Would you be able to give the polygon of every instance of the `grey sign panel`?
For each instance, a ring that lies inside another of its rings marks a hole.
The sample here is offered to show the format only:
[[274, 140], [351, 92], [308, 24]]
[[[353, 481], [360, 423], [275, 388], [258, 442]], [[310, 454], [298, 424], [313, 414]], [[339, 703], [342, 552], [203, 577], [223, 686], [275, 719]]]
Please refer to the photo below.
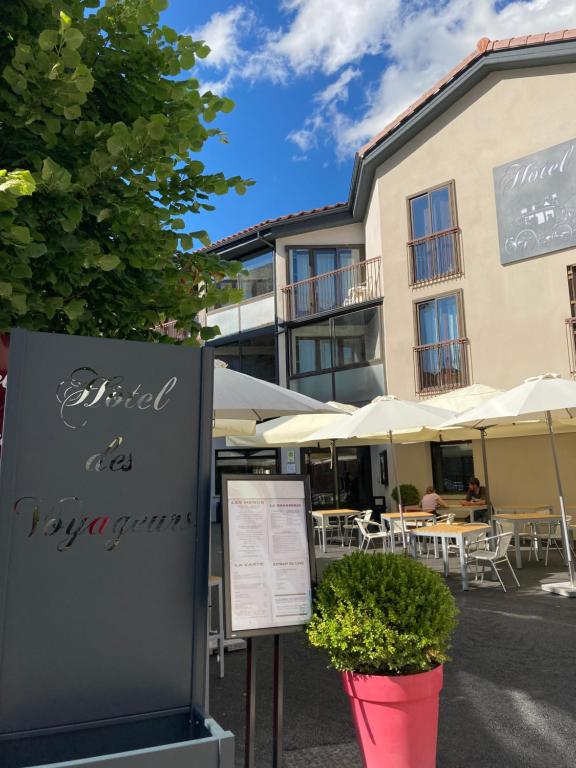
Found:
[[196, 566], [208, 546], [197, 535], [205, 510], [209, 455], [212, 366], [210, 353], [199, 349], [15, 331], [12, 335], [0, 487], [0, 735], [132, 717], [145, 713], [174, 711], [190, 707], [194, 661], [203, 658], [205, 627], [205, 591]]
[[576, 139], [537, 152], [493, 169], [499, 237], [501, 263], [506, 264], [575, 246], [576, 242]]

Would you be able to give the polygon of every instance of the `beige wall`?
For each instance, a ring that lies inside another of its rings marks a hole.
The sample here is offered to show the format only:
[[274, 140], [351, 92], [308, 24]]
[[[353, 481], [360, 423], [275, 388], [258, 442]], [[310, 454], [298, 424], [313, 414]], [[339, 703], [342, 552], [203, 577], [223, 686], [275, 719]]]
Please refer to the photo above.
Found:
[[[487, 458], [492, 502], [495, 506], [550, 505], [558, 512], [558, 495], [549, 438], [544, 436], [487, 439]], [[401, 483], [413, 483], [422, 493], [428, 484], [432, 484], [432, 476], [429, 443], [416, 445], [402, 446], [398, 452]], [[559, 461], [566, 503], [575, 508], [568, 511], [576, 522], [576, 434], [561, 434], [556, 437]], [[485, 483], [480, 440], [473, 440], [474, 473]]]
[[[500, 263], [492, 173], [494, 167], [536, 151], [576, 137], [576, 100], [566, 96], [576, 92], [576, 72], [573, 67], [563, 66], [491, 74], [380, 168], [377, 175], [378, 195], [373, 196], [366, 221], [373, 224], [378, 206], [384, 279], [384, 324], [386, 332], [386, 363], [389, 392], [408, 399], [415, 396], [413, 349], [415, 342], [414, 302], [446, 292], [462, 289], [466, 334], [470, 341], [471, 380], [503, 388], [514, 386], [526, 377], [548, 371], [570, 374], [564, 320], [570, 315], [566, 271], [566, 266], [576, 262], [576, 248], [504, 266]], [[406, 243], [409, 237], [406, 198], [430, 187], [454, 179], [459, 222], [462, 232], [464, 276], [425, 287], [409, 287]]]

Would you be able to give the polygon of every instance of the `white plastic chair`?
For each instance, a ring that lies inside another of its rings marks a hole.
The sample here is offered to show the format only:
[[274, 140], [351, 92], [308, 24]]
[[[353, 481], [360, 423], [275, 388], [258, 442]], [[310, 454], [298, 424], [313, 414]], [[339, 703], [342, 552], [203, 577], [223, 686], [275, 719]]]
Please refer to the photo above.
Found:
[[[468, 549], [467, 554], [467, 558], [468, 562], [474, 562], [476, 567], [476, 582], [478, 579], [478, 565], [482, 564], [482, 581], [484, 574], [484, 568], [486, 564], [490, 564], [494, 571], [504, 591], [507, 591], [498, 569], [497, 565], [504, 563], [507, 564], [517, 586], [521, 587], [507, 553], [513, 535], [512, 531], [494, 536], [484, 538], [477, 544], [478, 548], [473, 549], [473, 542]], [[493, 542], [494, 549], [489, 549]]]
[[[374, 541], [381, 540], [384, 548], [387, 539], [389, 538], [389, 533], [381, 528], [378, 524], [371, 521], [367, 521], [357, 517], [355, 520], [361, 535], [362, 539], [359, 546], [359, 550], [366, 552], [371, 544], [374, 546]], [[378, 531], [369, 531], [369, 525], [378, 525]]]
[[[528, 560], [530, 561], [533, 551], [536, 557], [536, 540], [540, 541], [546, 541], [545, 558], [544, 565], [548, 565], [549, 552], [551, 547], [559, 552], [565, 564], [565, 559], [562, 541], [561, 525], [557, 522], [551, 523], [535, 523], [531, 540]], [[567, 515], [567, 524], [570, 525], [572, 517]], [[572, 546], [572, 551], [574, 555], [574, 549]]]
[[359, 516], [361, 520], [371, 526], [381, 530], [380, 524], [371, 519], [373, 511], [372, 509], [367, 509], [362, 511], [361, 516], [353, 515], [347, 518], [343, 526], [343, 530], [348, 532], [347, 542], [350, 549], [354, 537], [354, 533], [358, 532], [358, 545], [360, 548], [361, 538], [361, 532], [355, 521]]

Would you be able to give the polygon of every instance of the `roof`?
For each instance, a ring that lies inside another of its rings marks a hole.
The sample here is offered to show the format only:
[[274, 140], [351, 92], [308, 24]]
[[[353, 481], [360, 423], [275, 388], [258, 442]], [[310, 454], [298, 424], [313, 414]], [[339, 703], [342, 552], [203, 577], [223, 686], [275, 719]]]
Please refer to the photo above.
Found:
[[299, 219], [310, 217], [316, 215], [339, 210], [348, 210], [348, 202], [340, 202], [338, 203], [301, 211], [284, 215], [276, 218], [264, 220], [258, 223], [212, 243], [208, 246], [208, 250], [212, 250], [220, 247], [230, 241], [236, 240], [249, 235], [257, 233], [272, 226]]
[[465, 58], [427, 91], [409, 106], [380, 132], [357, 151], [358, 156], [363, 157], [411, 116], [450, 83], [458, 77], [479, 59], [490, 54], [491, 52], [511, 49], [526, 48], [560, 42], [566, 40], [576, 40], [576, 28], [558, 31], [504, 39], [493, 41], [486, 37], [479, 40], [474, 51]]
[[[488, 72], [492, 61], [498, 58], [497, 54], [508, 52], [513, 59], [506, 66], [516, 66], [522, 54], [522, 49], [526, 49], [526, 56], [534, 66], [549, 58], [551, 63], [556, 44], [576, 41], [576, 27], [553, 32], [493, 40], [486, 37], [480, 39], [473, 51], [361, 148], [356, 152], [349, 201], [325, 206], [266, 220], [217, 241], [204, 250], [216, 250], [223, 245], [241, 240], [264, 229], [305, 222], [309, 218], [315, 220], [315, 228], [321, 225], [330, 226], [322, 221], [322, 215], [329, 215], [332, 227], [335, 223], [333, 214], [346, 214], [351, 222], [361, 220], [368, 196], [367, 187], [372, 183], [373, 169], [368, 172], [366, 166], [382, 161], [376, 156], [380, 154], [381, 146], [389, 140], [394, 142], [407, 124], [417, 130], [416, 124], [433, 118], [425, 114], [429, 104], [443, 102], [443, 96], [454, 88], [458, 91], [472, 86], [476, 82], [473, 78], [474, 68], [479, 67]], [[565, 52], [571, 62], [576, 60], [576, 54], [568, 46]], [[543, 55], [537, 60], [535, 48], [539, 48]], [[469, 84], [464, 83], [468, 78]]]

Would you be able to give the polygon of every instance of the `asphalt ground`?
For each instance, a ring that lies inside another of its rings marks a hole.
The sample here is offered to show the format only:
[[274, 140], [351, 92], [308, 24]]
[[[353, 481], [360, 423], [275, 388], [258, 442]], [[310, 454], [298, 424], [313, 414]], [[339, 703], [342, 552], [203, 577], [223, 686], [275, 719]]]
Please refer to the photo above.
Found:
[[[463, 594], [454, 562], [454, 575], [448, 579], [461, 612], [451, 652], [452, 662], [446, 665], [441, 699], [437, 768], [575, 768], [576, 759], [576, 601], [541, 592], [539, 580], [565, 578], [559, 554], [551, 552], [549, 567], [531, 562], [518, 572], [522, 587], [504, 593], [495, 582], [486, 582]], [[286, 768], [361, 767], [361, 763], [349, 710], [338, 673], [327, 668], [325, 656], [308, 646], [303, 633], [283, 636], [285, 666], [284, 741]], [[236, 651], [225, 654], [225, 678], [218, 680], [215, 656], [210, 661], [210, 713], [219, 724], [236, 735], [236, 766], [242, 766], [244, 746], [246, 651]], [[255, 641], [257, 670], [257, 701], [256, 768], [272, 766], [272, 709], [273, 651], [271, 638], [259, 638]], [[318, 561], [320, 573], [330, 560], [343, 554], [338, 546]], [[214, 538], [213, 573], [217, 573], [221, 552], [217, 534]], [[439, 568], [441, 563], [429, 560], [430, 567]]]

